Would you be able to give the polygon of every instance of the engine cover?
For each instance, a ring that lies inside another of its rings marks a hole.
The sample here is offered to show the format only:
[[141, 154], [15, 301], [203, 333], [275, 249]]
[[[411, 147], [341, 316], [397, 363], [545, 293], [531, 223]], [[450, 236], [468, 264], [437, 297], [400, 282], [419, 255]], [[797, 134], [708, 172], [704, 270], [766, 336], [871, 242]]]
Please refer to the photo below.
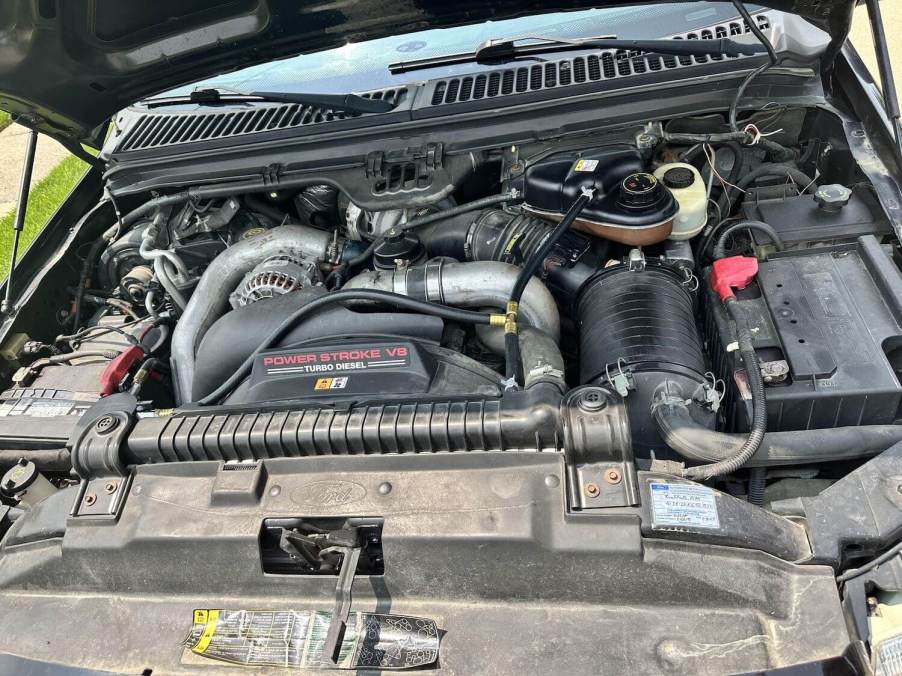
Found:
[[253, 403], [292, 399], [354, 399], [400, 395], [407, 396], [420, 394], [500, 396], [500, 376], [481, 364], [450, 350], [422, 342], [397, 340], [357, 340], [343, 342], [322, 342], [315, 346], [263, 352], [256, 357], [250, 378], [228, 399], [229, 403]]

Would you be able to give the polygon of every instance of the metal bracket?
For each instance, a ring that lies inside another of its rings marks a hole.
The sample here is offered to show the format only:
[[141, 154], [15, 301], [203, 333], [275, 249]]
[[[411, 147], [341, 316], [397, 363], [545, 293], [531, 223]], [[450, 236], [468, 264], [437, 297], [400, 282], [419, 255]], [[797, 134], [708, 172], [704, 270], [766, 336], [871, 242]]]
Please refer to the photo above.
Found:
[[82, 482], [70, 513], [70, 517], [77, 518], [117, 520], [121, 513], [132, 482], [132, 475], [124, 477], [116, 476], [93, 478]]
[[637, 487], [635, 465], [630, 462], [617, 462], [613, 463], [597, 463], [581, 465], [572, 470], [571, 506], [575, 509], [581, 510], [633, 506], [639, 504], [639, 496]]

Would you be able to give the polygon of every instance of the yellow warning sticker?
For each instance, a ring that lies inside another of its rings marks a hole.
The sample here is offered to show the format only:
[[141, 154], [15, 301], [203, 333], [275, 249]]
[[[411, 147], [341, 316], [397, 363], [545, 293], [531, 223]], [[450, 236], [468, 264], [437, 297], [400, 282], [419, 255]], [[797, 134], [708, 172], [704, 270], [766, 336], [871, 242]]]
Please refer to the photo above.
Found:
[[348, 377], [325, 377], [323, 378], [318, 378], [315, 382], [314, 389], [318, 391], [344, 389], [347, 387], [349, 381]]
[[317, 611], [222, 609], [200, 609], [193, 612], [194, 623], [184, 644], [190, 651], [205, 658], [233, 664], [257, 667], [355, 669], [417, 669], [436, 663], [439, 655], [439, 631], [435, 620], [410, 616], [352, 613], [348, 616], [344, 635], [341, 640], [337, 661], [333, 664], [332, 656], [324, 653], [327, 634], [332, 623], [332, 613]]
[[195, 611], [195, 622], [197, 622], [197, 617], [199, 613], [206, 613], [206, 619], [204, 628], [199, 640], [193, 648], [194, 652], [202, 654], [207, 650], [215, 634], [219, 615], [219, 611], [214, 609], [207, 611]]
[[573, 168], [573, 172], [591, 172], [595, 171], [599, 164], [599, 160], [595, 160], [581, 159], [576, 162]]

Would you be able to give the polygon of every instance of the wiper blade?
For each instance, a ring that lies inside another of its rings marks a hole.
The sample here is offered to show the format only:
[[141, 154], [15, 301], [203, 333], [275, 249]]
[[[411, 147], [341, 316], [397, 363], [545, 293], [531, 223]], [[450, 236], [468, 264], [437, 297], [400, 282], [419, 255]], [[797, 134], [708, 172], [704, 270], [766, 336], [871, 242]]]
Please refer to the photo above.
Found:
[[148, 107], [156, 107], [189, 103], [206, 104], [245, 102], [269, 102], [290, 103], [313, 106], [334, 111], [361, 114], [390, 112], [394, 107], [393, 103], [384, 99], [372, 99], [354, 94], [329, 94], [273, 92], [261, 91], [245, 92], [210, 88], [197, 90], [186, 96], [172, 97], [147, 100], [142, 103]]
[[[534, 56], [556, 52], [592, 49], [615, 49], [680, 56], [689, 55], [722, 55], [727, 56], [754, 55], [766, 52], [762, 45], [741, 43], [728, 39], [683, 40], [679, 39], [635, 40], [626, 40], [608, 36], [569, 40], [544, 38], [531, 36], [512, 39], [488, 40], [472, 52], [445, 55], [390, 64], [389, 69], [392, 74], [397, 74], [430, 68], [461, 64], [475, 63], [483, 65], [496, 65]], [[519, 44], [525, 40], [540, 41], [534, 44]]]

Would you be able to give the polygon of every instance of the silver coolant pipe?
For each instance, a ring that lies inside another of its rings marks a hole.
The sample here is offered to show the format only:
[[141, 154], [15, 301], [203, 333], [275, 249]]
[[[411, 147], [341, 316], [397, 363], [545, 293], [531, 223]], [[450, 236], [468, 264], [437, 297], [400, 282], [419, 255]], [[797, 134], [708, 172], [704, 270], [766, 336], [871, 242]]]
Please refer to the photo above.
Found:
[[[371, 271], [362, 273], [349, 280], [343, 288], [361, 288], [385, 290], [415, 298], [457, 307], [488, 308], [504, 308], [520, 271], [519, 267], [505, 263], [489, 261], [479, 261], [459, 263], [438, 259], [422, 265], [393, 271]], [[560, 332], [560, 321], [557, 306], [549, 290], [540, 280], [534, 278], [529, 281], [520, 304], [520, 315], [526, 324], [542, 331], [558, 343]], [[499, 327], [483, 327], [487, 330], [479, 333], [480, 340], [493, 352], [504, 354], [504, 331]]]
[[190, 401], [194, 374], [195, 350], [209, 327], [229, 309], [229, 295], [249, 271], [257, 264], [269, 257], [280, 254], [320, 261], [326, 260], [332, 240], [331, 233], [304, 226], [283, 225], [260, 235], [238, 242], [221, 253], [214, 259], [203, 274], [174, 330], [171, 343], [171, 361], [178, 404]]

